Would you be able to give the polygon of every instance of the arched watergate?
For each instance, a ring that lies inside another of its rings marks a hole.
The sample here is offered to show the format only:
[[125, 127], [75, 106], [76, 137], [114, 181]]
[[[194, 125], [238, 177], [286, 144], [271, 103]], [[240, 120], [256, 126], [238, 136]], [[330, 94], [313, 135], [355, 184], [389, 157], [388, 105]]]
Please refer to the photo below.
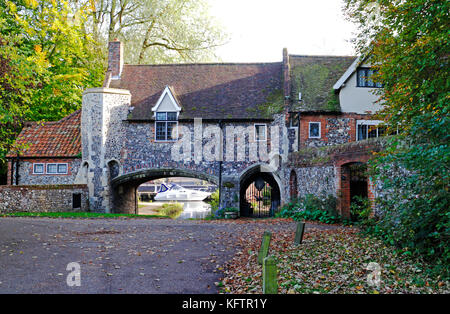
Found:
[[269, 217], [274, 215], [281, 203], [281, 192], [280, 187], [273, 173], [264, 171], [261, 166], [255, 166], [243, 174], [240, 179], [240, 210], [241, 216], [248, 217]]
[[164, 168], [157, 169], [145, 169], [116, 177], [111, 180], [112, 198], [112, 212], [117, 213], [130, 213], [135, 214], [138, 210], [138, 205], [137, 188], [143, 183], [153, 180], [171, 177], [189, 177], [207, 181], [217, 185], [219, 181], [218, 177], [209, 174], [203, 173], [188, 169]]

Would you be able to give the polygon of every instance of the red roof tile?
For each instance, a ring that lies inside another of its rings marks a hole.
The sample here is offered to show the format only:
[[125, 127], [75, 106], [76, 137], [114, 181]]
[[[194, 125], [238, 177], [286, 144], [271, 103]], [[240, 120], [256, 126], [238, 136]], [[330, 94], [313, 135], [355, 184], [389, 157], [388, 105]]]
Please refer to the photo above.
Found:
[[[27, 123], [16, 140], [16, 143], [21, 144], [28, 144], [28, 148], [19, 154], [19, 156], [24, 157], [73, 157], [77, 155], [81, 152], [81, 136], [80, 132], [81, 116], [81, 110], [79, 110], [58, 121], [41, 123], [37, 122]], [[17, 155], [10, 152], [6, 157], [13, 157]]]

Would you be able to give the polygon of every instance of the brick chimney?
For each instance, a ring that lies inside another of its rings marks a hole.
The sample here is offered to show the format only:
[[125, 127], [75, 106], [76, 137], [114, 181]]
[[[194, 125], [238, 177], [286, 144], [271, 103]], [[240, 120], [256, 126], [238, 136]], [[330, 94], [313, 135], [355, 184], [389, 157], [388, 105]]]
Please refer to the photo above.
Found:
[[291, 95], [291, 91], [290, 72], [289, 55], [287, 49], [288, 48], [283, 48], [283, 88], [285, 99], [286, 104], [287, 104], [289, 103], [289, 99]]
[[288, 48], [283, 48], [282, 72], [283, 78], [283, 89], [284, 99], [285, 115], [286, 123], [288, 126], [289, 120], [289, 109], [291, 101], [290, 99], [291, 95], [291, 85], [290, 70], [289, 55], [287, 49]]
[[108, 69], [107, 71], [111, 73], [111, 79], [113, 80], [120, 79], [122, 73], [123, 65], [123, 46], [121, 42], [117, 39], [109, 43], [108, 52]]

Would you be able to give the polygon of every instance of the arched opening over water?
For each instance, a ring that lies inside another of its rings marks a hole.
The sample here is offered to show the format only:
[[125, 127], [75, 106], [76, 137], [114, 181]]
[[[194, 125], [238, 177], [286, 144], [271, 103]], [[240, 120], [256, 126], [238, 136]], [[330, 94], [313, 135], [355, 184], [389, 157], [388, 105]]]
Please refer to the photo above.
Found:
[[[112, 178], [111, 183], [113, 194], [112, 211], [116, 213], [128, 213], [139, 214], [139, 204], [140, 200], [139, 195], [139, 189], [141, 185], [145, 187], [148, 182], [153, 182], [156, 180], [168, 180], [168, 178], [189, 178], [207, 182], [211, 185], [218, 185], [218, 178], [213, 175], [203, 173], [188, 169], [162, 168], [157, 169], [145, 169]], [[143, 197], [148, 201], [150, 200], [149, 195]], [[141, 188], [142, 191], [145, 188]]]

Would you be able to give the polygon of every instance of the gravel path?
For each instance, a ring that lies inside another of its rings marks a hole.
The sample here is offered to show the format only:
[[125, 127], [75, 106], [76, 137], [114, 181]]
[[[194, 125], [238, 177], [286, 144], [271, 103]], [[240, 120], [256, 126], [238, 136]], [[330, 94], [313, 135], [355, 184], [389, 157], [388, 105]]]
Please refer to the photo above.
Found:
[[[19, 218], [8, 217], [0, 219], [0, 293], [185, 293], [217, 293], [217, 288], [214, 283], [219, 281], [222, 274], [218, 268], [235, 255], [238, 237], [255, 229], [276, 232], [279, 228], [295, 230], [295, 223], [281, 220], [266, 220], [254, 221], [238, 220], [234, 222], [224, 221], [197, 221], [158, 219], [63, 219], [41, 218]], [[65, 281], [70, 271], [66, 270], [67, 264], [75, 261], [81, 265], [81, 286], [69, 287]], [[332, 226], [307, 225], [306, 233], [310, 227], [322, 228], [337, 228]]]

